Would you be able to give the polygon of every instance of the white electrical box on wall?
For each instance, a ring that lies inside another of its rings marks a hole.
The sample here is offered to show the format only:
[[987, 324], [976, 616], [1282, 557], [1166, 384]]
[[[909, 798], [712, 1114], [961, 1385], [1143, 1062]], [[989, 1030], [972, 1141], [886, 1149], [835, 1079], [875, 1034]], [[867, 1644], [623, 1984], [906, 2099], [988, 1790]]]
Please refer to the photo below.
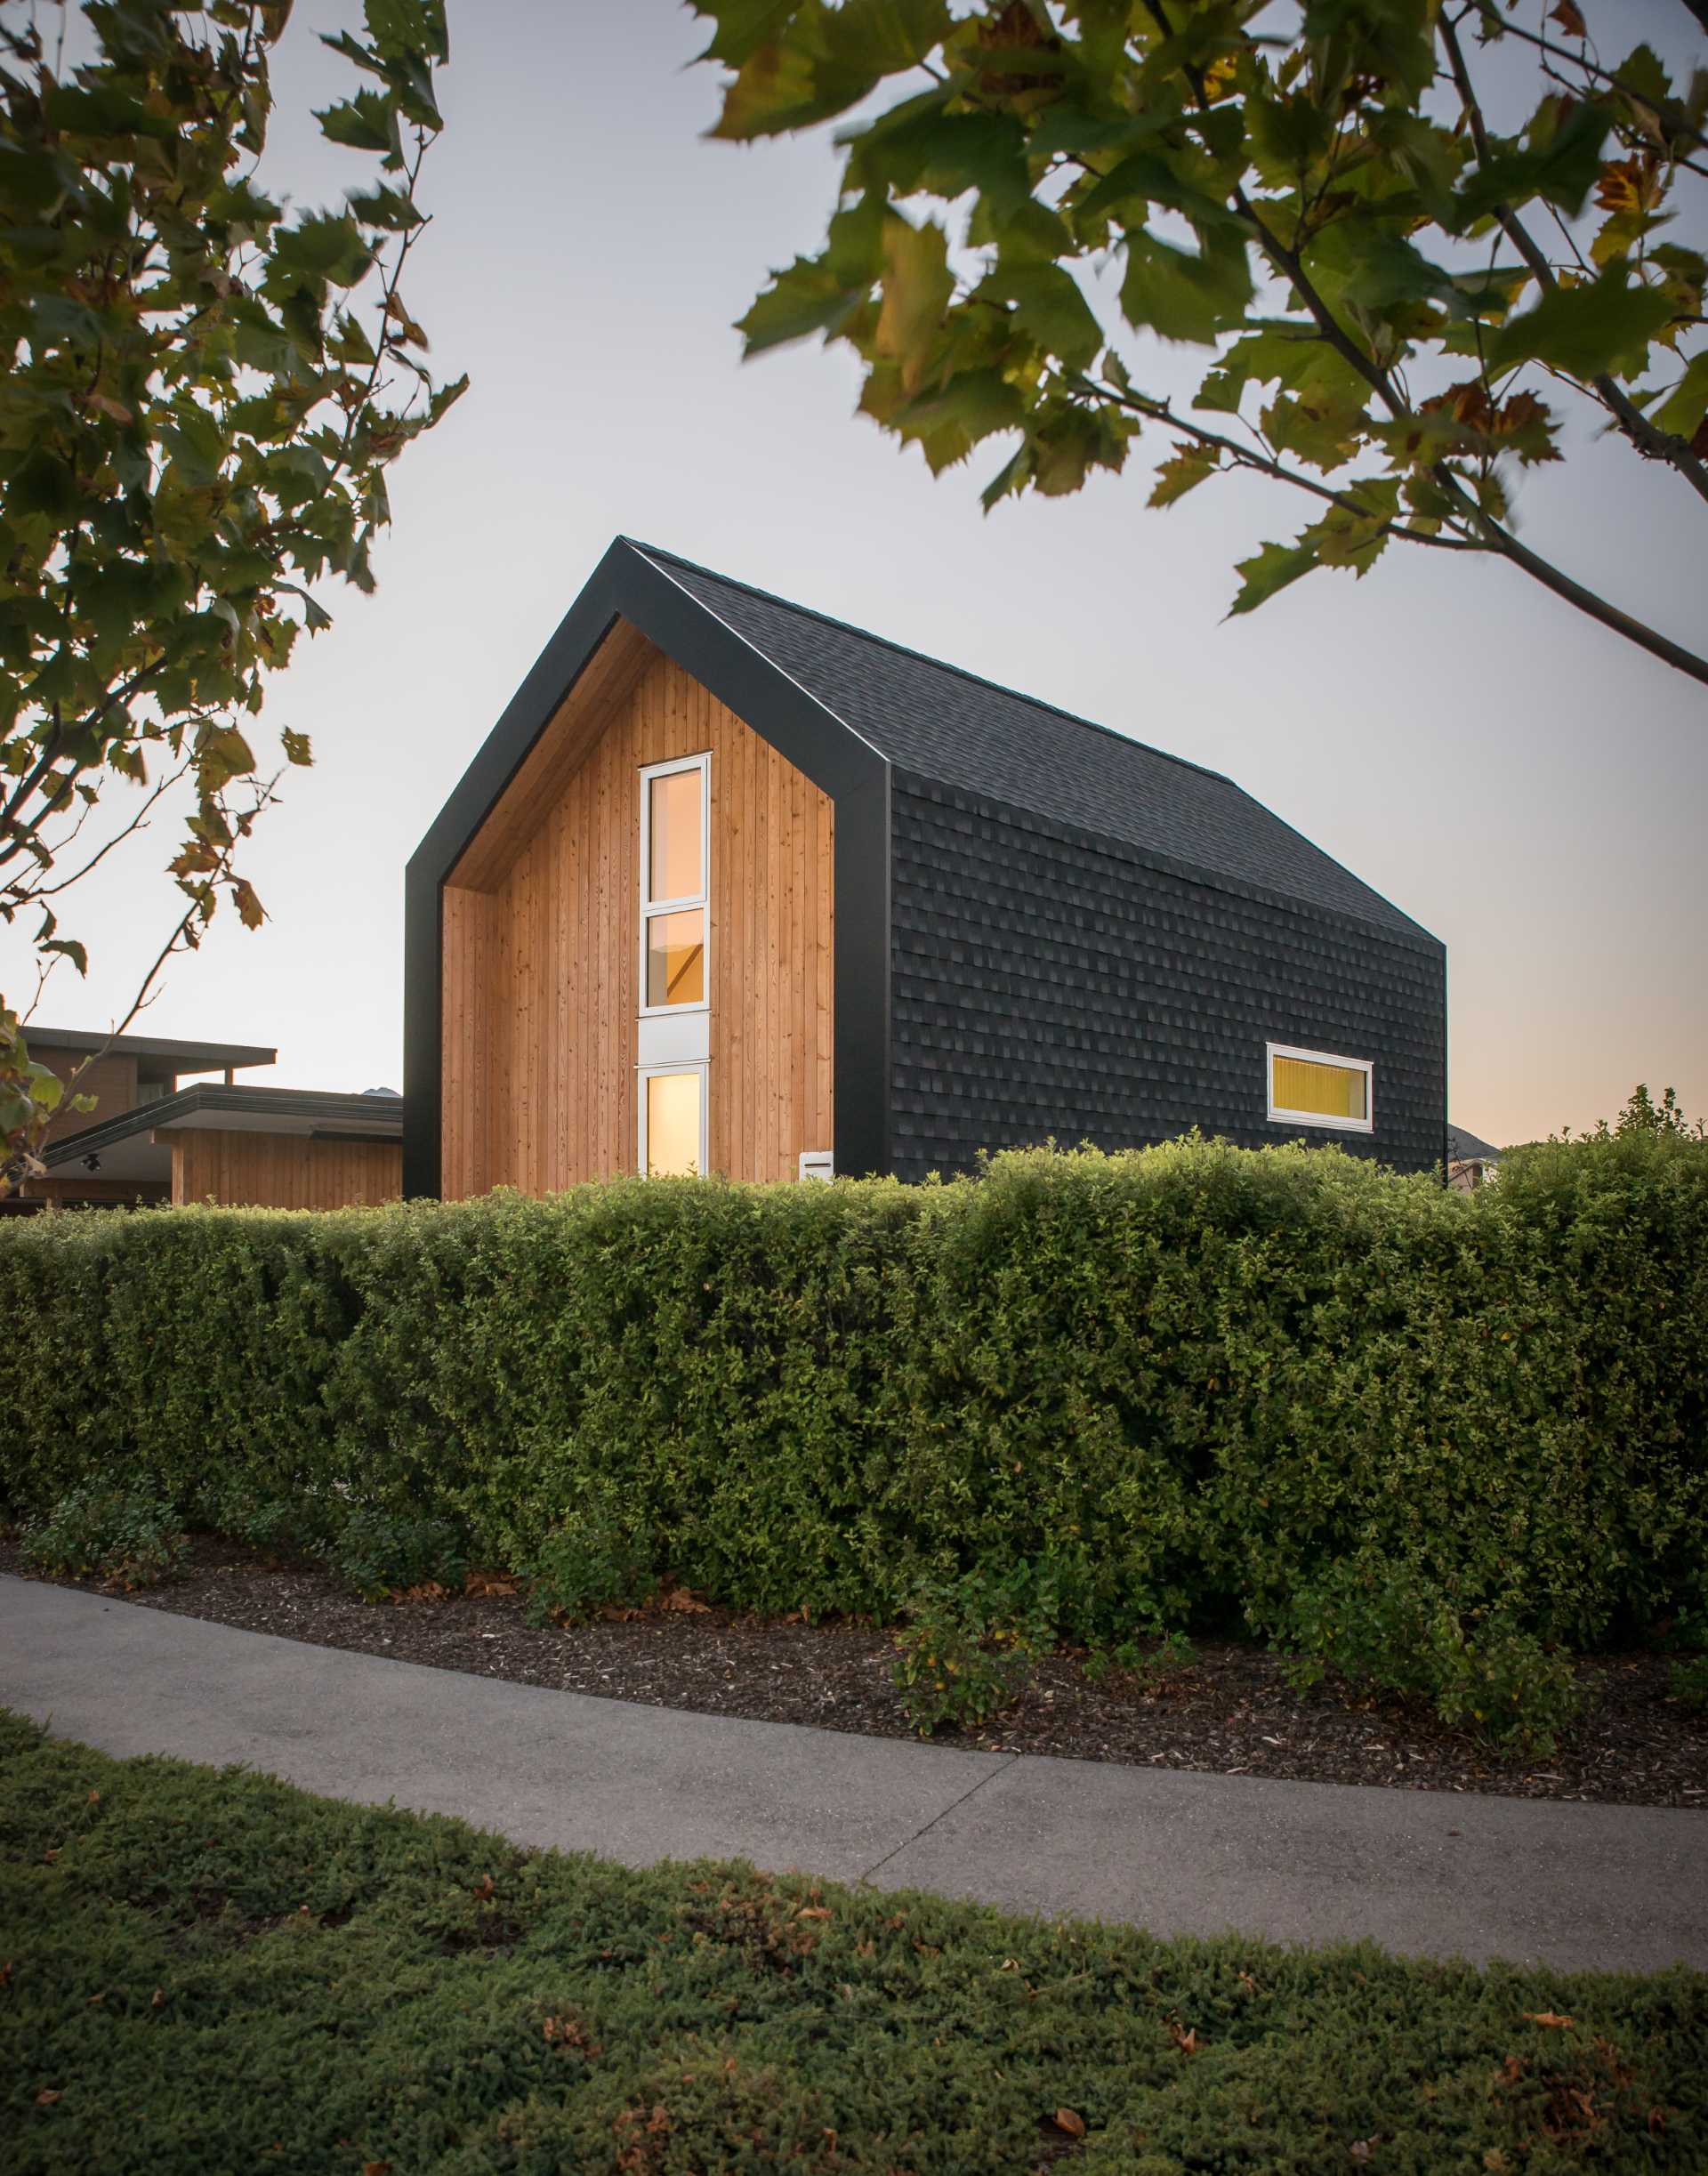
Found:
[[834, 1176], [834, 1152], [830, 1150], [802, 1151], [799, 1160], [799, 1179], [802, 1181], [812, 1180], [829, 1181]]

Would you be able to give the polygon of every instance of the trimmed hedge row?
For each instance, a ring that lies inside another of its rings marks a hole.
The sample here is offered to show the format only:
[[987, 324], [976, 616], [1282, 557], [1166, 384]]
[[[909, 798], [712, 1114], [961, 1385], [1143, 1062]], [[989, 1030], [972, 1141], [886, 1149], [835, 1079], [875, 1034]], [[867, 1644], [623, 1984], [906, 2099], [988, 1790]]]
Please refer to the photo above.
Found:
[[204, 1210], [51, 1215], [0, 1228], [0, 1494], [27, 1514], [90, 1482], [166, 1493], [189, 1517], [227, 1528], [288, 1511], [325, 1531], [358, 1509], [453, 1519], [478, 1558], [526, 1568], [568, 1543], [643, 1563], [739, 1606], [893, 1613], [918, 1579], [1041, 1568], [1062, 1631], [1086, 1637], [1218, 1616], [1274, 1629], [1314, 1590], [1402, 1568], [1470, 1617], [1487, 1610], [1543, 1638], [1589, 1646], [1699, 1596], [1708, 1535], [1708, 1146], [1685, 1137], [1625, 1133], [1526, 1151], [1480, 1196], [1458, 1197], [1329, 1149], [1241, 1150], [1194, 1138], [1137, 1154], [1005, 1154], [971, 1181], [745, 1188], [712, 1181], [614, 1181], [540, 1202], [516, 1197], [326, 1214]]

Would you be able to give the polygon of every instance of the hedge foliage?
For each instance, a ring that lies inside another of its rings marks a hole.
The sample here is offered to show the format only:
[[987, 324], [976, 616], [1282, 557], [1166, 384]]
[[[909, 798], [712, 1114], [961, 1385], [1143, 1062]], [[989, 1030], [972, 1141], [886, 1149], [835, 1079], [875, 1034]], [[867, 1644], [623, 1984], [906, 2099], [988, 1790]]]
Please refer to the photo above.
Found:
[[653, 1566], [716, 1598], [761, 1609], [895, 1613], [920, 1580], [1037, 1571], [1061, 1630], [1086, 1639], [1218, 1616], [1285, 1630], [1308, 1601], [1399, 1567], [1475, 1624], [1587, 1647], [1701, 1594], [1708, 1519], [1708, 1144], [1640, 1129], [1525, 1151], [1479, 1196], [1462, 1197], [1330, 1149], [1244, 1151], [1196, 1138], [1135, 1154], [1017, 1152], [951, 1184], [738, 1187], [714, 1181], [613, 1181], [539, 1201], [514, 1196], [326, 1214], [192, 1209], [50, 1215], [0, 1227], [0, 1491], [25, 1516], [87, 1483], [159, 1490], [192, 1520], [332, 1530], [356, 1511], [453, 1520], [476, 1559], [510, 1564]]

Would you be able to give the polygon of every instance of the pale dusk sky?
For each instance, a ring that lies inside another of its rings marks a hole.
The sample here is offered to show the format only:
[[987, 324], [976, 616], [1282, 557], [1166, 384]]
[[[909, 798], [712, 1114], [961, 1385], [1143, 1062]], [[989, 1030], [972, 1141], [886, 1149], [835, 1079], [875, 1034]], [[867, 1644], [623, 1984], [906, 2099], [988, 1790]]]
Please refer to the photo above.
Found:
[[[1164, 515], [1142, 505], [1161, 435], [1141, 441], [1128, 472], [1068, 499], [1011, 501], [987, 519], [977, 501], [1000, 450], [938, 480], [853, 413], [852, 360], [808, 346], [744, 366], [732, 326], [769, 270], [819, 239], [834, 181], [828, 141], [736, 149], [702, 140], [718, 102], [713, 73], [688, 66], [705, 30], [672, 0], [452, 0], [453, 64], [442, 85], [448, 125], [423, 183], [434, 220], [405, 291], [443, 375], [472, 375], [464, 402], [392, 472], [395, 528], [377, 552], [378, 597], [329, 597], [335, 621], [273, 685], [260, 739], [289, 724], [313, 735], [316, 767], [292, 775], [247, 863], [271, 918], [255, 936], [224, 912], [200, 953], [177, 961], [137, 1031], [278, 1045], [277, 1084], [343, 1089], [400, 1084], [402, 873], [407, 858], [614, 534], [635, 535], [1224, 771], [1443, 939], [1448, 949], [1452, 1117], [1501, 1144], [1614, 1113], [1640, 1078], [1708, 1111], [1708, 692], [1621, 643], [1502, 566], [1392, 549], [1366, 580], [1319, 572], [1246, 619], [1223, 624], [1237, 559], [1300, 525], [1290, 495], [1251, 480], [1209, 485]], [[1575, 573], [1686, 641], [1704, 640], [1703, 510], [1682, 484], [1605, 441], [1522, 485], [1524, 534]], [[123, 1007], [174, 915], [158, 825], [68, 904], [66, 925], [91, 945], [89, 981], [60, 970], [37, 1017], [54, 1025], [103, 1026]], [[311, 35], [347, 19], [354, 0], [301, 4], [279, 60], [273, 183], [315, 202], [352, 176], [302, 118], [344, 76]], [[1619, 19], [1678, 54], [1690, 27], [1679, 0], [1621, 0]], [[23, 947], [0, 937], [0, 988], [22, 988]]]

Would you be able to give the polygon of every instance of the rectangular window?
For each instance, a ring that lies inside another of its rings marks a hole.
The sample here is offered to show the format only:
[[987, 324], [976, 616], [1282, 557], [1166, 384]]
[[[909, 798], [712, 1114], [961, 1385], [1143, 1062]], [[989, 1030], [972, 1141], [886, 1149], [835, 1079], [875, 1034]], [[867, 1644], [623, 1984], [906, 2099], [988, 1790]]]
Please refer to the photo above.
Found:
[[1374, 1131], [1374, 1065], [1369, 1061], [1270, 1044], [1267, 1050], [1269, 1118], [1277, 1122], [1366, 1132]]
[[689, 1176], [703, 1174], [706, 1167], [706, 1068], [697, 1066], [643, 1071], [640, 1076], [640, 1165], [648, 1176]]
[[709, 1002], [709, 755], [701, 754], [642, 769], [640, 775], [642, 800], [640, 828], [641, 1014], [705, 1007]]

